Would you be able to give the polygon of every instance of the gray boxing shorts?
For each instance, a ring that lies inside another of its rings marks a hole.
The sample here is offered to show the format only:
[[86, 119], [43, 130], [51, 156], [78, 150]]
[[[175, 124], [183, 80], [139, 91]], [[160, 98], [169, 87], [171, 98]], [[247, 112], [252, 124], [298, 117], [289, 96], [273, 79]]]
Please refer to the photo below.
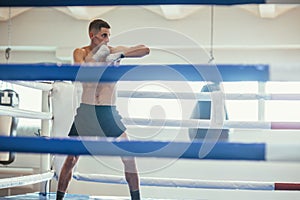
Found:
[[126, 128], [121, 120], [122, 118], [116, 108], [116, 106], [105, 106], [103, 105], [99, 106], [84, 104], [80, 104], [80, 106], [77, 110], [77, 115], [76, 115], [70, 131], [68, 136], [87, 136], [110, 137], [118, 137], [125, 132]]

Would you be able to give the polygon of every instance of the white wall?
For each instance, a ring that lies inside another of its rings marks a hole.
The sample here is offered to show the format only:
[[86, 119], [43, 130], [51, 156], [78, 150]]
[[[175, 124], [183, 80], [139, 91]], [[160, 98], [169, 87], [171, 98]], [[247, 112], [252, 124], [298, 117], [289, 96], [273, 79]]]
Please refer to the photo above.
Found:
[[[299, 48], [300, 42], [300, 28], [297, 20], [300, 15], [300, 8], [297, 7], [273, 19], [268, 19], [262, 18], [240, 8], [233, 6], [226, 7], [215, 7], [214, 28], [215, 61], [218, 63], [255, 63], [282, 64], [299, 64], [300, 52]], [[208, 7], [199, 10], [186, 18], [179, 20], [168, 20], [142, 7], [120, 7], [99, 17], [108, 21], [112, 27], [112, 38], [111, 43], [117, 45], [121, 43], [131, 45], [139, 43], [143, 43], [151, 47], [157, 47], [165, 49], [169, 47], [182, 49], [181, 47], [185, 45], [194, 48], [201, 46], [208, 48], [210, 43], [210, 8]], [[84, 20], [77, 20], [58, 11], [52, 8], [34, 8], [13, 18], [11, 31], [12, 45], [21, 46], [38, 46], [53, 47], [59, 50], [58, 54], [66, 54], [71, 59], [72, 50], [76, 47], [78, 47], [88, 44], [88, 38], [87, 31], [88, 21]], [[11, 62], [56, 62], [60, 60], [55, 56], [56, 51], [52, 49], [45, 52], [33, 52], [13, 51], [11, 57]], [[153, 49], [153, 54], [141, 62], [143, 63], [156, 62], [174, 62], [173, 58], [168, 59], [161, 57], [157, 51]], [[8, 42], [7, 29], [7, 22], [0, 22], [0, 46], [6, 47]], [[178, 40], [183, 36], [189, 37], [196, 42], [192, 45], [184, 40]], [[155, 27], [158, 34], [147, 34], [147, 28]], [[167, 29], [179, 33], [176, 35], [169, 32], [162, 33], [159, 29]], [[1, 51], [0, 58], [0, 62], [5, 62], [3, 51]], [[207, 59], [202, 58], [196, 62], [207, 62]], [[144, 29], [144, 31], [136, 32], [132, 30], [137, 29]], [[174, 38], [170, 40], [170, 33]], [[128, 31], [131, 35], [123, 33]], [[122, 32], [122, 36], [117, 36]], [[60, 53], [63, 48], [64, 53]], [[181, 60], [176, 60], [178, 64]], [[294, 44], [294, 47], [288, 47]], [[232, 46], [236, 48], [228, 48]]]

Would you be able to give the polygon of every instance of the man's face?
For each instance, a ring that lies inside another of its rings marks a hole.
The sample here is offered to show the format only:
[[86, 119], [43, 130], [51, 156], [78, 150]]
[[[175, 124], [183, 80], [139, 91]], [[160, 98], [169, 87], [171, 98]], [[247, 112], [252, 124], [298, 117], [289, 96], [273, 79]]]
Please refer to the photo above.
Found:
[[101, 43], [105, 43], [106, 45], [109, 41], [110, 35], [110, 29], [106, 28], [101, 28], [99, 32], [96, 34], [94, 34], [92, 38], [91, 38], [96, 45], [99, 45]]

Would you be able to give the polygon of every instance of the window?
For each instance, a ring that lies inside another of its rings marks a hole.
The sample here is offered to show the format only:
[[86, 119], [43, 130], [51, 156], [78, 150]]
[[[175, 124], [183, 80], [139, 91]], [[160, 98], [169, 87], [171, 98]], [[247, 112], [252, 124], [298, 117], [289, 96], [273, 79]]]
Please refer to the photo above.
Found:
[[[229, 120], [236, 121], [257, 121], [258, 119], [258, 100], [226, 100], [226, 106], [229, 119]], [[257, 93], [258, 91], [258, 82], [224, 82], [223, 85], [224, 90], [225, 94], [232, 93]]]
[[[286, 100], [282, 100], [278, 101], [266, 101], [265, 106], [265, 120], [268, 121], [300, 121], [300, 101]], [[267, 82], [266, 85], [266, 93], [291, 94], [299, 94], [300, 92], [300, 82]]]

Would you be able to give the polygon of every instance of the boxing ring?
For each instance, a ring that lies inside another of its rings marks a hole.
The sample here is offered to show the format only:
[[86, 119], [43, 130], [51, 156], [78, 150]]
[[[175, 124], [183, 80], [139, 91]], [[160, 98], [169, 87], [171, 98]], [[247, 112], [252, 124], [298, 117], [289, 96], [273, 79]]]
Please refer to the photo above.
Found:
[[[218, 142], [213, 145], [213, 149], [204, 156], [200, 154], [202, 146], [206, 145], [210, 142], [193, 141], [189, 142], [135, 141], [126, 141], [79, 139], [75, 139], [35, 137], [0, 137], [0, 150], [4, 151], [52, 154], [97, 155], [114, 156], [124, 156], [191, 159], [226, 160], [271, 161], [299, 162], [300, 144], [289, 145], [289, 152], [284, 145], [276, 145], [260, 143], [244, 143]], [[95, 68], [84, 67], [84, 71], [80, 71], [83, 75], [77, 76], [81, 66], [57, 65], [28, 65], [0, 64], [0, 79], [8, 81], [13, 81], [13, 83], [42, 90], [45, 92], [53, 90], [52, 84], [37, 82], [26, 82], [26, 80], [75, 80], [79, 77], [80, 81], [90, 81], [89, 76], [95, 73]], [[300, 183], [240, 181], [221, 181], [141, 177], [141, 186], [178, 187], [184, 188], [256, 190], [300, 190]], [[268, 81], [268, 66], [260, 66], [218, 66], [223, 81], [237, 81], [232, 79], [232, 74], [239, 75], [234, 77], [242, 77], [246, 80]], [[125, 118], [124, 123], [128, 126], [156, 126], [198, 128], [221, 128], [219, 127], [212, 127], [213, 123], [209, 120], [164, 120], [134, 119]], [[300, 129], [299, 123], [293, 122], [234, 122], [227, 120], [223, 120], [222, 128], [259, 129]], [[1, 180], [0, 188], [11, 187], [54, 179], [54, 171], [49, 171], [42, 174], [5, 180]], [[32, 112], [15, 108], [0, 106], [0, 114], [23, 118], [38, 118], [42, 120], [52, 120], [54, 116], [49, 112]], [[85, 174], [77, 172], [74, 175], [75, 180], [119, 184], [127, 183], [122, 176], [94, 174]], [[242, 99], [299, 100], [299, 96], [295, 94], [266, 95], [246, 94], [231, 94], [230, 99]], [[126, 77], [126, 81], [153, 80], [178, 80], [174, 77], [156, 76], [161, 71], [146, 65], [138, 67], [145, 69], [150, 67], [151, 75], [145, 73]], [[101, 81], [118, 81], [116, 77], [123, 80], [125, 74], [137, 67], [132, 65], [117, 67], [105, 72]], [[129, 91], [124, 91], [118, 95], [123, 98], [177, 98], [172, 93], [154, 93], [152, 97], [150, 92], [141, 92], [133, 93]], [[175, 69], [189, 81], [195, 81], [200, 79], [188, 71], [196, 66], [170, 65], [171, 69]], [[201, 99], [208, 101], [213, 101], [212, 95], [205, 93], [194, 97], [189, 93], [182, 93], [179, 97]], [[56, 74], [63, 74], [64, 77], [57, 78]], [[24, 71], [24, 73], [12, 73], [16, 71]], [[197, 66], [202, 69], [207, 66]]]
[[[49, 182], [55, 179], [55, 171], [50, 168], [50, 154], [61, 155], [85, 155], [92, 156], [96, 155], [117, 157], [124, 156], [202, 160], [217, 160], [224, 161], [229, 160], [279, 162], [300, 162], [300, 143], [286, 145], [278, 144], [205, 141], [178, 142], [174, 141], [144, 141], [140, 140], [126, 141], [83, 138], [77, 139], [57, 138], [49, 133], [49, 123], [56, 117], [49, 108], [49, 95], [54, 89], [54, 81], [102, 82], [129, 81], [189, 81], [224, 82], [253, 81], [266, 82], [270, 80], [268, 65], [217, 65], [217, 70], [221, 76], [213, 77], [201, 76], [211, 72], [211, 65], [172, 65], [164, 66], [146, 65], [142, 66], [128, 65], [107, 68], [99, 67], [82, 67], [78, 65], [56, 64], [0, 64], [0, 80], [43, 91], [43, 107], [42, 112], [30, 111], [12, 107], [0, 106], [0, 115], [21, 118], [37, 119], [42, 120], [42, 132], [44, 137], [12, 137], [0, 136], [0, 152], [28, 153], [41, 154], [45, 155], [40, 174], [0, 179], [0, 189], [42, 183], [40, 192], [13, 196], [7, 196], [0, 199], [38, 199], [42, 196], [47, 199], [55, 199], [55, 194], [48, 189]], [[124, 118], [123, 121], [126, 126], [199, 128], [214, 129], [281, 130], [300, 130], [300, 122], [284, 122], [240, 121], [224, 120], [223, 116], [214, 112], [210, 120], [193, 119], [182, 120], [132, 118]], [[181, 178], [171, 178], [145, 177], [141, 176], [140, 182], [141, 186], [208, 189], [217, 190], [225, 190], [274, 191], [279, 190], [283, 191], [300, 190], [300, 183], [296, 182], [244, 181], [204, 180]], [[144, 92], [121, 91], [117, 94], [121, 98], [134, 98], [145, 99], [149, 98], [166, 99], [189, 99], [213, 102], [213, 110], [223, 109], [218, 103], [228, 100], [286, 100], [300, 101], [300, 94], [225, 94], [221, 92], [190, 93], [186, 92], [177, 93], [159, 92]], [[126, 1], [120, 0], [113, 3], [93, 1], [54, 1], [50, 2], [18, 0], [14, 1], [1, 1], [0, 6], [22, 6], [107, 5], [132, 5], [141, 4], [140, 1]], [[144, 0], [142, 4], [146, 5], [161, 4], [204, 4], [229, 5], [251, 3], [269, 3], [275, 1], [251, 0], [226, 0], [205, 1], [192, 0], [188, 1], [178, 0], [160, 2]], [[73, 178], [79, 181], [97, 182], [111, 184], [126, 184], [126, 180], [121, 176], [102, 174], [87, 174], [75, 172]], [[100, 197], [84, 195], [67, 194], [66, 199], [118, 199], [118, 197]], [[172, 74], [168, 76], [160, 72], [169, 70], [175, 71], [176, 75]], [[211, 147], [209, 152], [202, 152], [207, 146]]]

